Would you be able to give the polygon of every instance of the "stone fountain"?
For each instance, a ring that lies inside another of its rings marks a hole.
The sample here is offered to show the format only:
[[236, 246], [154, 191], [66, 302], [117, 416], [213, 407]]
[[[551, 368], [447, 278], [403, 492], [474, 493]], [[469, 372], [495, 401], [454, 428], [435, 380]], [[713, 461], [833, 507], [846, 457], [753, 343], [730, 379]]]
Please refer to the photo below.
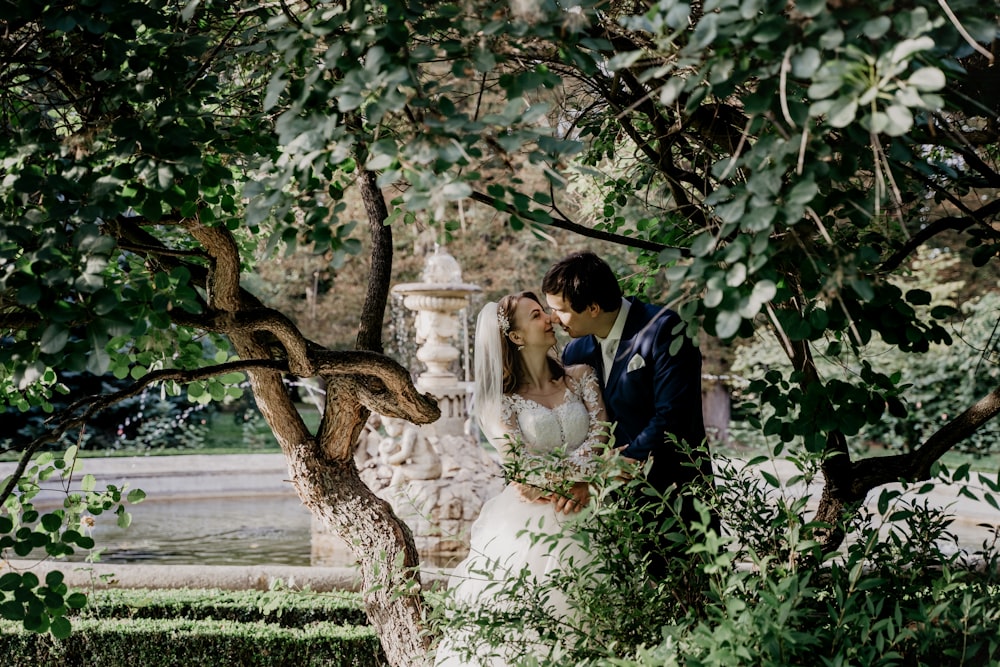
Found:
[[[471, 383], [454, 373], [462, 354], [453, 344], [462, 330], [458, 315], [470, 307], [470, 296], [481, 291], [478, 286], [463, 282], [459, 263], [439, 246], [428, 257], [420, 282], [397, 284], [391, 291], [402, 298], [403, 305], [414, 314], [414, 332], [418, 347], [415, 357], [426, 366], [414, 379], [416, 388], [437, 398], [443, 416], [433, 424], [418, 426], [401, 420], [372, 415], [359, 440], [355, 458], [362, 478], [375, 493], [390, 503], [413, 532], [422, 561], [445, 567], [454, 564], [468, 552], [468, 531], [485, 501], [503, 490], [502, 469], [494, 453], [482, 446], [469, 414]], [[345, 546], [314, 521], [312, 545], [312, 565], [342, 565], [350, 556]]]
[[428, 428], [438, 435], [457, 435], [465, 432], [468, 412], [469, 383], [460, 380], [453, 369], [460, 356], [459, 350], [453, 346], [453, 342], [460, 332], [458, 313], [468, 308], [470, 295], [482, 291], [478, 286], [462, 282], [461, 268], [455, 258], [438, 247], [427, 258], [421, 282], [399, 284], [392, 288], [392, 292], [403, 297], [403, 305], [415, 313], [414, 324], [416, 342], [419, 346], [415, 357], [426, 365], [426, 369], [416, 377], [415, 386], [420, 390], [437, 398], [442, 411], [442, 418]]

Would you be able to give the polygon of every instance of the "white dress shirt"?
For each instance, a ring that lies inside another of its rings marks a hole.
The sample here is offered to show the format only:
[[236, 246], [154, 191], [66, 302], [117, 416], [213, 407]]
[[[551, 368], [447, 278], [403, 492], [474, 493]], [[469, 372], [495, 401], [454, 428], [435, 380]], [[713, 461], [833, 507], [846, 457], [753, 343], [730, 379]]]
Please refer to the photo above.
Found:
[[630, 302], [622, 298], [622, 304], [615, 321], [607, 336], [604, 338], [594, 335], [601, 348], [603, 358], [604, 374], [603, 380], [606, 385], [609, 378], [611, 369], [614, 362], [621, 339], [630, 306]]

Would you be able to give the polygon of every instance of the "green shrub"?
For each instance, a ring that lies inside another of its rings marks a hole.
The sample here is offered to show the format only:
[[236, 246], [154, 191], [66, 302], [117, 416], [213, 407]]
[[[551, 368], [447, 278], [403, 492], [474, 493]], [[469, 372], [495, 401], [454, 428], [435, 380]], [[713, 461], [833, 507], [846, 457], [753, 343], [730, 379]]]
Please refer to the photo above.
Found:
[[[696, 492], [701, 521], [668, 527], [668, 539], [683, 547], [662, 578], [644, 575], [642, 552], [645, 541], [657, 538], [640, 517], [615, 503], [615, 493], [640, 483], [611, 483], [586, 520], [566, 523], [566, 532], [591, 555], [540, 583], [522, 576], [498, 588], [495, 607], [463, 607], [444, 592], [433, 598], [431, 620], [437, 632], [462, 638], [479, 655], [515, 637], [541, 638], [524, 664], [707, 667], [816, 665], [911, 666], [1000, 665], [1000, 587], [996, 536], [973, 555], [961, 552], [948, 528], [952, 518], [926, 501], [927, 484], [912, 496], [884, 489], [871, 512], [863, 508], [839, 526], [848, 536], [841, 548], [826, 553], [812, 535], [823, 526], [809, 523], [802, 485], [819, 472], [819, 459], [796, 460], [800, 475], [786, 482], [740, 462], [717, 460], [717, 487]], [[555, 595], [567, 595], [577, 615], [570, 619], [548, 616], [539, 602]], [[967, 467], [950, 474], [942, 468], [940, 481], [969, 483]], [[726, 535], [707, 528], [712, 507], [721, 515]], [[999, 488], [995, 480], [979, 476], [988, 496]], [[668, 516], [676, 510], [668, 504], [659, 508]], [[962, 494], [985, 493], [966, 485]]]
[[[107, 486], [100, 490], [93, 475], [82, 475], [79, 491], [68, 491], [71, 475], [80, 472], [76, 463], [77, 448], [73, 445], [61, 457], [45, 451], [34, 459], [19, 478], [0, 508], [0, 563], [12, 555], [22, 559], [41, 556], [55, 558], [71, 555], [78, 549], [89, 550], [95, 546], [94, 541], [88, 534], [88, 519], [106, 512], [116, 514], [119, 527], [127, 527], [132, 517], [126, 510], [126, 504], [140, 502], [145, 496], [141, 490], [126, 491], [126, 487]], [[69, 590], [60, 571], [49, 572], [43, 582], [32, 572], [7, 571], [0, 576], [0, 618], [18, 621], [23, 629], [38, 633], [49, 633], [58, 638], [65, 638], [71, 631], [70, 613], [86, 605], [86, 597], [83, 593]], [[48, 511], [38, 510], [34, 503], [44, 484], [59, 482], [66, 489], [62, 507]]]
[[[931, 343], [922, 351], [905, 351], [875, 335], [863, 346], [856, 346], [853, 358], [816, 355], [817, 370], [824, 379], [823, 397], [839, 409], [838, 425], [850, 438], [852, 448], [863, 453], [873, 444], [894, 451], [909, 451], [994, 389], [1000, 376], [996, 315], [1000, 305], [1000, 294], [995, 285], [984, 285], [982, 294], [961, 304], [949, 329], [955, 344]], [[762, 339], [737, 347], [731, 373], [744, 380], [733, 384], [734, 403], [729, 435], [738, 443], [757, 449], [769, 449], [781, 436], [774, 414], [788, 416], [806, 408], [805, 396], [800, 397], [791, 364], [781, 350]], [[894, 279], [901, 290], [919, 289], [933, 295], [933, 304], [956, 305], [964, 283], [947, 280], [961, 259], [947, 249], [922, 249], [909, 277]], [[994, 420], [984, 424], [957, 443], [952, 452], [984, 458], [995, 453], [1000, 442], [1000, 425]], [[931, 321], [931, 304], [917, 308]], [[876, 381], [874, 373], [882, 374], [882, 381]]]
[[241, 623], [228, 620], [151, 619], [135, 618], [97, 619], [88, 618], [77, 621], [72, 635], [62, 641], [20, 631], [8, 623], [0, 624], [0, 651], [9, 667], [35, 667], [53, 665], [85, 665], [92, 667], [199, 665], [246, 667], [310, 666], [314, 665], [372, 667], [385, 664], [377, 637], [371, 627], [343, 626], [333, 623], [312, 623], [300, 628], [289, 628], [263, 623]]
[[106, 589], [90, 593], [88, 606], [82, 612], [83, 617], [104, 618], [184, 619], [195, 620], [213, 619], [247, 623], [258, 622], [272, 623], [284, 627], [301, 627], [311, 623], [324, 622], [347, 626], [368, 624], [361, 599], [356, 594], [335, 592], [319, 593], [284, 590], [264, 591], [232, 591], [189, 589], [159, 590], [129, 589]]

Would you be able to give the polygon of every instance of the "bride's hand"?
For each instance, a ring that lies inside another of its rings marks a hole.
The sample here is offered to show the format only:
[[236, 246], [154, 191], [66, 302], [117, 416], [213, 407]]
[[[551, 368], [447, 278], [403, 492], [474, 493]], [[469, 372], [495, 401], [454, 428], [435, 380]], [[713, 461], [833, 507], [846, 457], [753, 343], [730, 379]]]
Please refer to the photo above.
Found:
[[510, 482], [515, 489], [522, 500], [526, 502], [535, 502], [546, 503], [551, 501], [551, 496], [539, 488], [517, 482]]

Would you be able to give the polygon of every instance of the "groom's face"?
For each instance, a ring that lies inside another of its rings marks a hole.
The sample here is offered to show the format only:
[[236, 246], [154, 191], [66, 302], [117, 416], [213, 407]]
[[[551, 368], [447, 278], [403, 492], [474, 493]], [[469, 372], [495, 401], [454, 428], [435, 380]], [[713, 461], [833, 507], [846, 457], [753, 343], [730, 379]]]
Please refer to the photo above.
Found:
[[545, 294], [546, 301], [552, 312], [553, 323], [560, 325], [565, 332], [572, 338], [577, 338], [594, 333], [594, 327], [596, 321], [592, 312], [593, 306], [581, 312], [574, 311], [568, 300], [564, 299], [562, 295]]

